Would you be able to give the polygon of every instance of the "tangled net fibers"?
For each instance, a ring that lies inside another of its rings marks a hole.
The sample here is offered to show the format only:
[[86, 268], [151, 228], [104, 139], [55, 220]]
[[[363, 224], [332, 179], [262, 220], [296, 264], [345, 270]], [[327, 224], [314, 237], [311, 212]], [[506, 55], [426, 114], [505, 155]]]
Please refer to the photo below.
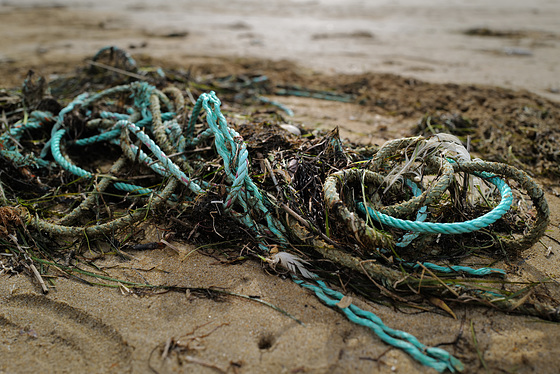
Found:
[[[478, 303], [509, 311], [560, 321], [560, 312], [538, 288], [544, 285], [505, 281], [506, 270], [481, 264], [503, 264], [506, 269], [510, 257], [536, 243], [545, 231], [550, 216], [543, 191], [526, 173], [508, 165], [474, 160], [456, 138], [444, 135], [397, 139], [377, 148], [343, 143], [336, 129], [329, 133], [293, 134], [294, 126], [286, 126], [282, 113], [290, 115], [290, 110], [259, 95], [273, 92], [265, 77], [229, 77], [203, 82], [188, 78], [184, 91], [170, 84], [178, 79], [160, 69], [141, 70], [127, 53], [113, 46], [101, 50], [81, 75], [50, 83], [51, 90], [74, 95], [56, 99], [49, 96], [47, 83], [30, 75], [24, 84], [19, 100], [2, 101], [7, 126], [0, 138], [2, 171], [0, 221], [0, 237], [5, 255], [1, 271], [16, 271], [19, 263], [41, 277], [34, 263], [57, 265], [64, 262], [65, 253], [80, 249], [85, 241], [108, 241], [129, 236], [135, 226], [147, 218], [193, 226], [187, 240], [198, 227], [215, 227], [209, 209], [217, 209], [236, 224], [223, 220], [220, 237], [250, 236], [252, 240], [244, 249], [272, 265], [280, 264], [289, 269], [295, 282], [315, 293], [325, 304], [340, 309], [351, 321], [370, 328], [385, 342], [402, 349], [422, 363], [439, 371], [463, 369], [462, 363], [443, 349], [426, 347], [410, 334], [387, 327], [377, 316], [354, 305], [350, 299], [326, 284], [337, 281], [333, 273], [342, 271], [356, 292], [372, 298], [372, 288], [395, 300], [425, 296], [466, 303]], [[269, 111], [258, 111], [240, 124], [230, 125], [222, 113], [220, 100], [212, 88], [239, 103], [265, 106]], [[348, 102], [349, 97], [285, 89], [281, 92]], [[295, 256], [294, 252], [307, 259], [327, 258], [311, 272], [310, 263]], [[210, 229], [196, 240], [216, 241]], [[114, 62], [111, 69], [99, 69], [104, 58]], [[187, 104], [184, 97], [210, 88]]]

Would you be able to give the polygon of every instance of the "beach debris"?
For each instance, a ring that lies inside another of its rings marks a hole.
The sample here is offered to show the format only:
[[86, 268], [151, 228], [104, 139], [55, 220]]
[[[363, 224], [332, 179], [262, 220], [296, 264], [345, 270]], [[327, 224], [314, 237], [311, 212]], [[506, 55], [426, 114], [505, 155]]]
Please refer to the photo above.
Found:
[[[122, 246], [147, 218], [164, 224], [180, 238], [206, 245], [242, 243], [241, 252], [287, 269], [296, 283], [310, 290], [324, 303], [341, 311], [353, 322], [369, 328], [388, 344], [403, 348], [412, 358], [439, 371], [462, 371], [462, 363], [443, 349], [425, 346], [410, 335], [386, 326], [376, 315], [355, 305], [353, 298], [333, 289], [343, 276], [366, 297], [376, 298], [379, 291], [384, 297], [402, 302], [410, 295], [423, 297], [454, 317], [451, 302], [468, 302], [489, 305], [504, 310], [560, 321], [557, 305], [545, 304], [539, 296], [539, 287], [546, 287], [546, 281], [536, 283], [508, 282], [506, 270], [495, 267], [537, 242], [546, 230], [550, 213], [541, 187], [526, 173], [511, 165], [474, 159], [459, 137], [443, 133], [394, 139], [377, 148], [360, 146], [341, 140], [337, 128], [329, 132], [304, 133], [304, 129], [287, 123], [282, 116], [292, 114], [282, 104], [263, 98], [262, 94], [293, 95], [349, 102], [356, 98], [351, 94], [272, 85], [265, 76], [229, 76], [201, 82], [158, 69], [140, 69], [128, 54], [115, 47], [104, 48], [91, 60], [95, 63], [75, 77], [48, 84], [52, 95], [41, 111], [42, 98], [34, 98], [38, 109], [22, 111], [23, 105], [6, 100], [10, 108], [5, 131], [0, 136], [0, 161], [11, 177], [2, 179], [1, 229], [13, 261], [44, 264], [66, 273], [77, 273], [109, 282], [126, 294], [135, 294], [140, 287], [187, 291], [183, 289], [123, 281], [66, 264], [65, 253], [108, 241], [122, 253]], [[297, 318], [260, 299], [215, 289], [211, 293], [242, 297], [266, 304], [301, 323]], [[248, 102], [268, 109], [250, 114], [243, 110]], [[226, 113], [216, 91], [233, 100]], [[164, 239], [141, 248], [175, 247]], [[190, 82], [188, 92], [173, 86], [174, 79]], [[446, 123], [466, 125], [470, 122], [453, 118]], [[490, 259], [483, 264], [472, 258], [481, 254]], [[434, 129], [435, 122], [425, 120], [427, 128]], [[82, 86], [75, 84], [86, 79], [91, 84]], [[490, 277], [488, 286], [479, 277]], [[38, 271], [37, 281], [45, 286]]]

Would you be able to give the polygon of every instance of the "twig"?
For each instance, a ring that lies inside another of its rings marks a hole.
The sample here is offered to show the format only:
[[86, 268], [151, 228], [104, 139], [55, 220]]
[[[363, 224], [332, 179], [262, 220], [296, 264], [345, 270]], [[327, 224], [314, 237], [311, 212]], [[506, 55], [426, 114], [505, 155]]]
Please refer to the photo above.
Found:
[[129, 72], [125, 70], [97, 62], [91, 60], [87, 60], [86, 63], [98, 67], [111, 71], [137, 79], [144, 81], [148, 79], [144, 76], [134, 73]]
[[173, 339], [171, 336], [166, 342], [161, 358], [163, 359], [167, 358], [169, 351], [170, 348], [173, 341]]
[[163, 239], [161, 239], [160, 242], [161, 243], [175, 251], [178, 254], [182, 253], [181, 252], [177, 247], [171, 244], [165, 240]]
[[221, 373], [227, 373], [227, 370], [223, 369], [216, 365], [201, 360], [201, 359], [188, 355], [187, 355], [180, 357], [191, 363], [198, 364], [202, 366], [210, 368], [215, 370]]
[[305, 326], [305, 324], [300, 320], [286, 311], [272, 304], [258, 298], [253, 297], [246, 295], [231, 292], [223, 290], [212, 288], [210, 288], [211, 291], [239, 297], [261, 303], [287, 316], [303, 326]]
[[274, 184], [279, 194], [281, 194], [281, 189], [278, 184], [278, 182], [275, 176], [274, 172], [268, 159], [267, 158], [263, 158], [264, 163], [267, 169], [270, 174]]
[[310, 223], [294, 211], [287, 205], [279, 201], [279, 205], [289, 214], [308, 229], [319, 234], [321, 238], [330, 244], [336, 247], [338, 244], [324, 234], [316, 228]]
[[483, 357], [483, 355], [479, 347], [474, 328], [474, 323], [471, 319], [471, 332], [475, 348], [476, 351], [479, 359], [481, 363], [487, 372], [488, 372], [488, 367]]
[[179, 224], [189, 229], [193, 228], [191, 227], [193, 226], [189, 224], [172, 216], [170, 216], [169, 219], [174, 222]]
[[191, 88], [187, 86], [186, 88], [186, 92], [188, 97], [191, 102], [192, 105], [194, 105], [196, 104], [196, 100], [194, 98], [190, 89]]
[[35, 266], [31, 261], [28, 265], [28, 266], [32, 271], [34, 275], [37, 279], [42, 289], [42, 291], [45, 295], [46, 294], [50, 291], [49, 290], [44, 281], [41, 275]]
[[1, 181], [0, 182], [0, 203], [3, 206], [7, 205], [7, 201], [8, 201], [4, 191], [3, 185]]
[[32, 261], [32, 257], [28, 255], [27, 251], [23, 249], [20, 245], [16, 236], [12, 234], [8, 234], [8, 237], [13, 241], [17, 248], [19, 252], [24, 258], [26, 261], [25, 266], [31, 270], [35, 277], [38, 281], [44, 294], [48, 294], [49, 290], [37, 268], [35, 266]]
[[431, 275], [440, 283], [454, 295], [458, 298], [459, 298], [459, 294], [448, 285], [439, 278], [436, 274], [419, 262], [417, 262], [418, 265], [424, 269]]
[[553, 237], [547, 234], [544, 234], [544, 236], [545, 236], [552, 240], [558, 244], [560, 244], [560, 241], [557, 239], [556, 239]]
[[363, 271], [363, 275], [364, 273], [370, 281], [381, 291], [381, 293], [392, 298], [392, 299], [397, 300], [404, 303], [408, 305], [409, 301], [391, 292], [386, 288], [381, 285], [372, 278], [366, 270], [363, 265], [363, 263], [374, 261], [375, 260], [364, 260], [366, 261], [361, 261], [359, 264]]

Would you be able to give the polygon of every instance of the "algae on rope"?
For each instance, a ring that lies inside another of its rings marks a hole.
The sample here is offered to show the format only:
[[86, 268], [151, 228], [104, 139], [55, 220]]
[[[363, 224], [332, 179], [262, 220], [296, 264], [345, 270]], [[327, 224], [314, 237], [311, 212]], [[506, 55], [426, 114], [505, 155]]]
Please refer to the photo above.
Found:
[[[448, 303], [468, 301], [553, 320], [560, 319], [556, 306], [542, 303], [536, 285], [510, 283], [500, 271], [480, 272], [467, 266], [475, 262], [482, 268], [504, 261], [536, 242], [548, 224], [548, 208], [541, 188], [525, 173], [509, 165], [470, 160], [457, 139], [438, 134], [437, 141], [420, 137], [396, 139], [380, 147], [364, 147], [341, 140], [336, 129], [329, 133], [301, 131], [300, 137], [285, 129], [284, 110], [260, 99], [261, 94], [275, 90], [273, 83], [261, 76], [236, 76], [199, 80], [189, 75], [165, 75], [165, 71], [140, 69], [126, 55], [114, 49], [104, 49], [94, 58], [116, 56], [114, 70], [97, 66], [56, 82], [51, 93], [73, 92], [57, 99], [51, 97], [28, 101], [30, 113], [19, 111], [23, 104], [9, 104], [8, 128], [0, 137], [2, 162], [14, 171], [13, 176], [2, 180], [6, 207], [25, 206], [19, 216], [25, 228], [14, 227], [12, 219], [1, 220], [6, 232], [29, 246], [6, 246], [16, 261], [31, 260], [57, 268], [71, 249], [79, 257], [110, 239], [117, 252], [122, 252], [122, 243], [136, 236], [143, 221], [152, 220], [177, 233], [176, 238], [203, 245], [226, 240], [242, 241], [241, 250], [250, 256], [285, 265], [290, 270], [309, 278], [310, 289], [328, 305], [335, 304], [351, 319], [359, 315], [374, 318], [345, 299], [324, 282], [342, 279], [371, 299], [378, 299], [381, 291], [387, 300], [422, 302], [436, 297]], [[471, 235], [456, 235], [449, 239], [422, 229], [412, 236], [407, 225], [394, 227], [376, 219], [376, 213], [361, 215], [359, 204], [386, 215], [398, 217], [417, 225], [426, 220], [444, 227], [463, 221], [471, 222], [499, 206], [500, 195], [489, 188], [482, 198], [463, 201], [464, 196], [480, 193], [464, 181], [467, 175], [477, 175], [482, 186], [489, 182], [499, 185], [504, 199], [514, 198], [498, 178], [505, 179], [516, 190], [516, 206], [531, 205], [534, 210], [501, 211], [494, 222], [485, 222]], [[232, 100], [225, 116], [217, 94], [197, 92], [201, 88], [214, 88]], [[459, 370], [460, 364], [448, 357], [443, 362], [424, 361], [439, 370]], [[90, 79], [97, 92], [83, 93], [77, 83]], [[103, 166], [87, 156], [92, 152], [107, 161]], [[191, 107], [183, 97], [189, 93], [199, 97]], [[184, 93], [171, 84], [186, 81], [189, 87]], [[31, 186], [24, 199], [20, 192], [22, 183]], [[452, 253], [445, 250], [451, 239], [457, 246]], [[423, 363], [424, 358], [413, 349], [409, 353]], [[39, 111], [44, 102], [53, 112]], [[282, 255], [272, 253], [272, 248], [282, 248]], [[376, 328], [356, 318], [377, 333]], [[375, 289], [362, 286], [373, 282]], [[145, 78], [137, 82], [135, 75]]]

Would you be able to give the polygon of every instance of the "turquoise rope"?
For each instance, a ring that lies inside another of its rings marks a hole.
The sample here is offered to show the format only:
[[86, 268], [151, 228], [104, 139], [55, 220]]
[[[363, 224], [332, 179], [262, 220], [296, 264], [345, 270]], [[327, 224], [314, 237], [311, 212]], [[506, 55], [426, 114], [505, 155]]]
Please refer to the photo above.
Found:
[[[163, 93], [144, 82], [114, 87], [91, 96], [81, 95], [61, 111], [52, 130], [52, 135], [48, 145], [44, 148], [45, 154], [49, 149], [56, 162], [64, 169], [79, 177], [91, 178], [93, 174], [75, 165], [63, 155], [61, 144], [66, 133], [63, 124], [65, 115], [78, 106], [86, 109], [95, 102], [116, 93], [129, 92], [134, 104], [126, 114], [106, 112], [100, 113], [101, 119], [116, 121], [114, 125], [97, 135], [75, 141], [72, 145], [81, 146], [106, 141], [120, 145], [126, 154], [151, 167], [157, 173], [165, 177], [172, 175], [196, 194], [206, 193], [205, 188], [213, 188], [209, 183], [202, 181], [198, 183], [190, 179], [180, 169], [142, 129], [149, 131], [153, 120], [149, 104], [151, 95], [156, 95], [169, 111], [161, 114], [162, 121], [172, 121], [163, 125], [174, 150], [180, 152], [212, 137], [218, 153], [223, 160], [224, 168], [230, 188], [223, 204], [224, 208], [233, 218], [253, 231], [258, 241], [260, 250], [269, 251], [266, 240], [270, 239], [284, 246], [289, 246], [284, 225], [275, 218], [268, 206], [272, 205], [254, 183], [249, 174], [249, 156], [246, 145], [238, 133], [229, 126], [220, 109], [221, 103], [213, 92], [201, 95], [195, 105], [188, 123], [183, 133], [178, 123], [173, 121], [176, 112], [180, 112], [181, 108], [175, 108]], [[437, 348], [427, 348], [411, 335], [385, 326], [377, 316], [352, 305], [342, 310], [352, 322], [368, 327], [388, 343], [403, 349], [417, 360], [440, 371], [448, 369], [452, 371], [460, 367], [460, 363], [445, 351]], [[320, 280], [316, 285], [299, 281], [301, 285], [314, 291], [319, 298], [329, 306], [333, 306], [341, 300], [343, 295], [330, 289]], [[152, 189], [116, 181], [113, 186], [121, 190], [142, 195], [152, 194]], [[153, 154], [153, 159], [128, 140], [128, 132], [132, 132]], [[202, 109], [206, 111], [206, 120], [208, 128], [195, 135], [195, 125]], [[254, 214], [264, 218], [266, 224], [255, 222]], [[342, 145], [338, 142], [332, 145], [338, 150], [342, 150]]]
[[[154, 93], [159, 96], [164, 95], [146, 82], [135, 82], [129, 85], [116, 86], [89, 97], [85, 94], [80, 95], [61, 111], [53, 128], [51, 138], [46, 144], [42, 154], [46, 155], [46, 146], [48, 145], [55, 160], [62, 168], [79, 177], [91, 178], [93, 174], [75, 165], [62, 155], [60, 143], [66, 131], [61, 128], [65, 115], [79, 105], [86, 107], [103, 98], [116, 93], [129, 91], [134, 101], [134, 105], [141, 114], [145, 125], [151, 123], [153, 117], [149, 111], [149, 98]], [[160, 160], [164, 165], [153, 163], [152, 159], [134, 145], [130, 144], [130, 150], [138, 155], [138, 159], [149, 166], [157, 173], [165, 177], [169, 176], [166, 166], [171, 168], [173, 172], [182, 183], [189, 186], [191, 181], [184, 173], [163, 154], [157, 145], [142, 133], [139, 137], [147, 146], [158, 154]], [[82, 146], [102, 141], [114, 140], [124, 131], [118, 126], [120, 121], [126, 121], [131, 116], [119, 113], [103, 112], [100, 117], [110, 119], [121, 119], [113, 128], [101, 134], [88, 138], [77, 140], [74, 145]], [[129, 192], [135, 192], [141, 194], [150, 194], [153, 190], [126, 183], [119, 182], [114, 184], [117, 189]], [[174, 117], [175, 112], [167, 112], [162, 114], [162, 119], [170, 119]], [[200, 193], [202, 189], [195, 183], [188, 187], [196, 193]], [[171, 110], [174, 108], [166, 97], [163, 101], [167, 108]], [[129, 129], [134, 132], [140, 129], [132, 123]]]
[[140, 195], [149, 195], [154, 192], [153, 191], [152, 189], [142, 187], [127, 183], [117, 182], [112, 185], [119, 190], [137, 194]]
[[[416, 232], [411, 232], [404, 235], [395, 245], [403, 248], [407, 246], [415, 239], [420, 235]], [[421, 189], [417, 185], [417, 184], [413, 182], [406, 178], [406, 183], [412, 191], [414, 196], [417, 197], [421, 195], [422, 193]], [[416, 221], [419, 222], [424, 222], [427, 217], [427, 206], [422, 206], [419, 210], [417, 214]]]
[[[401, 349], [423, 365], [433, 368], [439, 372], [447, 370], [452, 372], [464, 370], [463, 364], [449, 353], [443, 349], [432, 347], [428, 347], [418, 341], [413, 335], [399, 330], [395, 330], [386, 326], [380, 318], [371, 312], [365, 311], [354, 305], [350, 304], [347, 308], [339, 308], [347, 317], [352, 322], [370, 328], [376, 335], [386, 343], [390, 345]], [[318, 298], [330, 307], [337, 307], [344, 295], [327, 287], [325, 283], [319, 280], [315, 281], [317, 285], [306, 282], [298, 278], [293, 277], [294, 282], [301, 286], [311, 290], [315, 293]]]
[[422, 265], [408, 262], [402, 262], [402, 264], [415, 270], [421, 269], [423, 266], [431, 270], [443, 273], [461, 272], [476, 276], [495, 275], [495, 274], [502, 275], [506, 274], [505, 270], [496, 268], [489, 268], [485, 267], [477, 269], [474, 269], [470, 267], [464, 266], [455, 265], [443, 266], [427, 262], [423, 262]]
[[125, 119], [129, 119], [130, 115], [121, 113], [118, 113], [106, 111], [103, 111], [99, 113], [99, 116], [104, 119], [118, 120]]
[[52, 139], [56, 133], [60, 130], [63, 124], [64, 117], [67, 113], [72, 111], [77, 106], [83, 105], [85, 100], [89, 96], [87, 92], [82, 94], [78, 95], [75, 99], [59, 112], [56, 123], [54, 125], [51, 131], [51, 138], [45, 144], [41, 152], [39, 157], [44, 159], [47, 155], [49, 150], [51, 150], [51, 143]]
[[161, 163], [163, 167], [171, 174], [175, 176], [178, 180], [193, 192], [199, 194], [203, 192], [202, 188], [196, 183], [195, 183], [181, 171], [179, 167], [168, 158], [155, 142], [133, 123], [126, 120], [120, 120], [115, 124], [115, 128], [126, 128], [136, 135], [141, 142], [148, 148]]
[[[265, 213], [268, 226], [257, 225], [247, 214], [231, 212], [239, 221], [256, 232], [260, 240], [265, 239], [259, 232], [274, 236], [279, 240], [285, 241], [285, 229], [268, 211], [261, 202], [263, 197], [248, 175], [248, 153], [244, 144], [236, 139], [240, 139], [239, 135], [229, 127], [220, 110], [220, 102], [213, 92], [207, 95], [203, 94], [196, 103], [188, 126], [194, 131], [194, 125], [201, 109], [205, 108], [209, 128], [194, 139], [207, 138], [213, 134], [218, 151], [223, 158], [226, 171], [232, 184], [224, 205], [229, 211], [237, 200], [245, 213], [250, 209], [245, 199], [238, 199], [249, 190], [253, 192], [259, 209]], [[123, 127], [127, 127], [138, 136], [154, 154], [162, 164], [155, 162], [134, 144], [126, 145], [139, 161], [145, 164], [164, 177], [174, 175], [184, 184], [196, 193], [201, 193], [202, 188], [191, 180], [172, 163], [156, 144], [140, 130], [138, 126], [127, 121], [130, 115], [108, 112], [102, 112], [100, 117], [121, 120], [110, 130], [98, 135], [76, 141], [74, 145], [81, 146], [98, 142], [116, 139], [121, 133]], [[144, 103], [155, 90], [144, 82], [140, 84], [118, 86], [95, 95], [84, 103], [87, 104], [113, 93], [132, 90], [135, 104], [142, 112], [144, 118], [140, 121], [145, 126], [151, 122], [152, 116]], [[61, 155], [60, 143], [65, 131], [58, 130], [53, 138], [55, 142], [51, 148], [55, 160], [65, 169], [80, 177], [90, 178], [92, 174], [78, 167]], [[468, 267], [458, 266], [450, 266], [446, 267], [429, 263], [422, 264], [432, 270], [448, 272], [455, 271], [465, 271], [473, 275], [484, 275], [492, 273], [504, 273], [499, 269], [490, 269], [484, 268], [475, 270]], [[113, 185], [120, 190], [142, 194], [150, 194], [153, 190], [120, 182]], [[185, 137], [180, 134], [180, 128], [177, 123], [170, 125], [173, 129], [175, 142], [182, 141], [182, 150], [186, 145]], [[402, 247], [407, 245], [419, 235], [414, 232], [405, 235], [396, 245]], [[426, 206], [418, 212], [417, 222], [425, 220]], [[407, 266], [416, 269], [421, 265], [402, 262]], [[167, 112], [161, 115], [170, 119], [175, 113]], [[70, 108], [80, 103], [75, 100]], [[266, 245], [260, 245], [261, 249], [267, 249]], [[418, 193], [418, 188], [410, 187]], [[232, 162], [237, 166], [232, 167]]]
[[[202, 94], [198, 100], [207, 113], [207, 121], [209, 128], [213, 131], [216, 148], [224, 163], [224, 169], [232, 185], [224, 203], [226, 211], [230, 211], [236, 201], [241, 205], [244, 215], [234, 214], [242, 223], [254, 229], [259, 228], [256, 232], [262, 231], [268, 235], [272, 235], [283, 245], [289, 245], [285, 235], [285, 228], [271, 213], [264, 204], [265, 199], [248, 174], [248, 153], [246, 146], [241, 137], [236, 131], [228, 127], [227, 122], [220, 110], [221, 103], [213, 91], [208, 94]], [[268, 227], [256, 224], [250, 217], [250, 209], [243, 195], [247, 195], [252, 207], [264, 214]], [[259, 246], [264, 250], [268, 251], [268, 247], [262, 241]], [[195, 121], [196, 106], [190, 119]], [[232, 165], [237, 161], [237, 167], [233, 170]]]
[[33, 153], [23, 156], [19, 150], [17, 145], [25, 131], [37, 129], [43, 127], [45, 123], [53, 122], [54, 118], [50, 112], [35, 111], [30, 114], [29, 120], [26, 123], [18, 122], [0, 136], [0, 156], [1, 156], [9, 160], [17, 167], [24, 167], [28, 166], [36, 168], [49, 167], [49, 162], [40, 158], [37, 158]]
[[88, 178], [92, 178], [93, 174], [77, 166], [72, 163], [62, 155], [61, 150], [61, 141], [66, 132], [66, 129], [60, 129], [54, 133], [50, 140], [50, 149], [54, 159], [62, 168], [66, 170], [79, 177]]
[[499, 205], [491, 211], [478, 218], [464, 222], [446, 223], [420, 222], [408, 220], [397, 219], [375, 210], [370, 207], [366, 208], [362, 202], [357, 202], [357, 207], [362, 213], [367, 214], [373, 219], [385, 225], [413, 232], [440, 234], [461, 234], [476, 231], [486, 227], [500, 219], [510, 208], [512, 203], [512, 195], [510, 187], [500, 178], [488, 173], [482, 172], [481, 176], [500, 189], [501, 200]]
[[272, 105], [277, 107], [283, 111], [289, 116], [294, 116], [294, 112], [289, 108], [283, 104], [273, 100], [271, 100], [267, 98], [262, 96], [258, 96], [257, 98], [262, 102]]
[[80, 139], [74, 142], [73, 145], [80, 146], [90, 145], [99, 142], [108, 141], [119, 137], [121, 133], [121, 129], [112, 129], [114, 130], [107, 131], [97, 135], [86, 138]]
[[[506, 274], [505, 270], [496, 268], [489, 268], [485, 267], [476, 269], [467, 266], [453, 265], [443, 266], [427, 262], [423, 262], [420, 264], [401, 261], [400, 263], [405, 266], [412, 269], [417, 270], [424, 267], [437, 272], [444, 273], [461, 272], [476, 276], [481, 276], [495, 274], [505, 275]], [[402, 248], [406, 247], [415, 239], [419, 236], [419, 232], [411, 232], [404, 235], [395, 245]], [[427, 207], [423, 206], [418, 211], [416, 219], [417, 222], [424, 222], [427, 217]], [[407, 179], [406, 183], [411, 189], [415, 197], [416, 196], [420, 196], [422, 192], [416, 184]]]
[[194, 136], [195, 125], [199, 115], [202, 108], [202, 103], [203, 99], [202, 98], [201, 100], [202, 94], [196, 102], [192, 110], [191, 116], [185, 130], [185, 137], [188, 139], [192, 139]]
[[36, 157], [32, 154], [26, 155], [22, 155], [19, 151], [15, 150], [0, 150], [0, 155], [10, 161], [17, 167], [25, 167], [42, 168], [47, 167], [51, 164], [49, 162]]
[[[56, 162], [64, 169], [79, 177], [88, 178], [93, 177], [93, 174], [75, 165], [62, 155], [60, 144], [63, 136], [65, 135], [66, 131], [65, 129], [59, 129], [51, 139], [51, 152]], [[119, 182], [113, 184], [114, 187], [125, 192], [133, 192], [142, 195], [152, 194], [150, 193], [154, 192], [150, 189], [130, 184]]]
[[[137, 146], [133, 144], [124, 144], [122, 141], [120, 144], [124, 152], [128, 154], [130, 159], [138, 161], [142, 163], [151, 169], [155, 172], [163, 177], [168, 177], [171, 175], [167, 169], [162, 165], [156, 162], [149, 156]], [[128, 147], [128, 149], [125, 148]]]

